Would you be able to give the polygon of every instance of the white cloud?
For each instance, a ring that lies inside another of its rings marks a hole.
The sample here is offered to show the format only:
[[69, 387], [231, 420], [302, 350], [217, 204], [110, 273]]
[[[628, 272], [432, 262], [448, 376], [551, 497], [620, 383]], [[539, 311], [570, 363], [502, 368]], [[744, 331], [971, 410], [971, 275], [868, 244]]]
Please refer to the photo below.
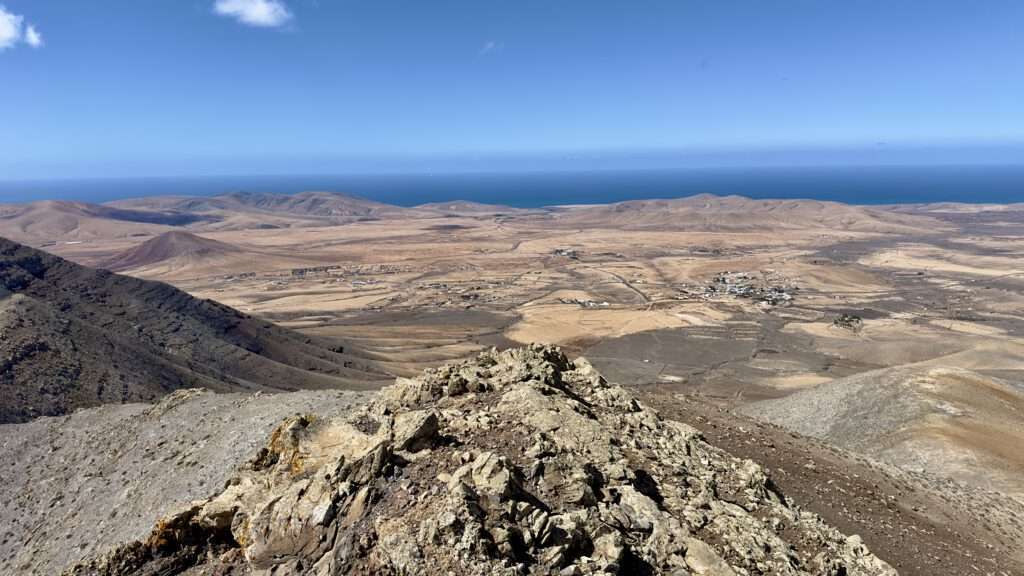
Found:
[[22, 39], [22, 27], [23, 17], [12, 13], [8, 12], [4, 6], [0, 3], [0, 51], [12, 47]]
[[29, 24], [26, 28], [25, 35], [25, 42], [34, 48], [42, 47], [44, 43], [42, 36], [37, 30], [34, 25]]
[[218, 14], [234, 18], [244, 24], [261, 27], [275, 27], [283, 25], [292, 18], [292, 14], [281, 0], [215, 0], [214, 11]]
[[33, 24], [29, 24], [24, 28], [24, 17], [10, 12], [6, 9], [4, 5], [0, 4], [0, 51], [10, 48], [22, 41], [33, 47], [37, 48], [43, 46], [43, 40], [41, 35]]

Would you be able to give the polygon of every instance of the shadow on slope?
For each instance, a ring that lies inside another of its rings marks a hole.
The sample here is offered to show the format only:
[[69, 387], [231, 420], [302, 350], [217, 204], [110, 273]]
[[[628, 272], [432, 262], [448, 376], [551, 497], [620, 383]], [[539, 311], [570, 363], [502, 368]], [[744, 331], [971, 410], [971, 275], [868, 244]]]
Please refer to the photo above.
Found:
[[389, 377], [372, 361], [339, 341], [304, 336], [208, 300], [200, 300], [166, 284], [138, 279], [84, 267], [4, 239], [0, 239], [0, 422], [22, 421], [41, 415], [63, 414], [76, 408], [114, 402], [148, 402], [180, 387], [205, 387], [217, 391], [267, 390], [294, 390], [310, 388], [375, 388]]

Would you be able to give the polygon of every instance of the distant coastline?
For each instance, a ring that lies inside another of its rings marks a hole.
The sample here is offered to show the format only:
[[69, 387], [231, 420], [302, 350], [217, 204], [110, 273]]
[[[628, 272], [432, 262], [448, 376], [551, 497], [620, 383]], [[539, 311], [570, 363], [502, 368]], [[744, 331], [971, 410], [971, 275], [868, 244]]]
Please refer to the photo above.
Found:
[[181, 195], [204, 196], [239, 191], [289, 193], [317, 190], [348, 193], [391, 204], [406, 206], [455, 200], [463, 200], [530, 208], [550, 205], [604, 203], [638, 199], [674, 198], [704, 193], [723, 195], [735, 194], [760, 199], [782, 199], [805, 198], [867, 205], [942, 202], [995, 203], [1024, 202], [1024, 165], [971, 165], [967, 166], [882, 166], [721, 168], [673, 170], [619, 170], [572, 172], [539, 172], [233, 176], [100, 179], [0, 180], [0, 203], [25, 202], [48, 199], [99, 202], [154, 195]]

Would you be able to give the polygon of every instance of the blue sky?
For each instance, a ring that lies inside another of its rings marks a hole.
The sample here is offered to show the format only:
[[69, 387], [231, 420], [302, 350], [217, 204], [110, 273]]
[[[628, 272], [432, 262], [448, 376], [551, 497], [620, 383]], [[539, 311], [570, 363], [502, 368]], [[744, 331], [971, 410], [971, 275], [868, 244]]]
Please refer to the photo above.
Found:
[[548, 165], [583, 157], [596, 164], [643, 156], [704, 158], [733, 154], [756, 159], [762, 150], [788, 161], [837, 157], [836, 150], [894, 150], [893, 158], [958, 160], [1024, 159], [1024, 3], [1017, 0], [707, 0], [0, 0], [0, 178], [271, 173], [475, 166], [539, 157]]

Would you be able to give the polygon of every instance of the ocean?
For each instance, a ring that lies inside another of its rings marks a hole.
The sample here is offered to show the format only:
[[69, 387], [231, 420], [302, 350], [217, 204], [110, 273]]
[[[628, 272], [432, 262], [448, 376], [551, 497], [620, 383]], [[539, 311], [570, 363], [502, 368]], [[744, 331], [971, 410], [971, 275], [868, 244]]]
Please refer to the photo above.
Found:
[[636, 199], [674, 198], [704, 193], [778, 199], [806, 198], [862, 204], [945, 202], [1003, 203], [1024, 202], [1024, 165], [1012, 166], [974, 165], [970, 166], [879, 166], [792, 168], [730, 168], [670, 170], [616, 170], [580, 172], [308, 175], [36, 180], [0, 180], [0, 202], [22, 202], [45, 199], [62, 199], [95, 202], [154, 195], [212, 195], [236, 191], [292, 193], [314, 189], [348, 193], [387, 203], [408, 206], [456, 199], [524, 207], [570, 204], [605, 203]]

